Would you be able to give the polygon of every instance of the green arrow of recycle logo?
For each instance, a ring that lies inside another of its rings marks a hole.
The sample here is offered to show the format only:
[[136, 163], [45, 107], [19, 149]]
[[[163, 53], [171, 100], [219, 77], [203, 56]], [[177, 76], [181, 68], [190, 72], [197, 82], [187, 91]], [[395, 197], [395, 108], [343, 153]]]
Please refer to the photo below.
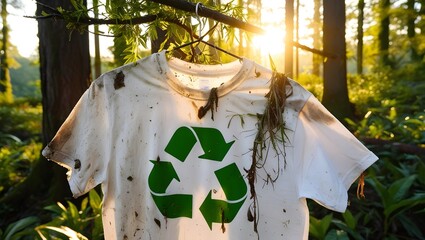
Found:
[[[215, 171], [214, 173], [224, 192], [227, 200], [220, 200], [212, 199], [212, 191], [211, 189], [199, 209], [206, 221], [210, 229], [212, 229], [212, 223], [229, 223], [234, 219], [246, 198], [247, 190], [247, 186], [240, 171], [234, 162], [224, 167]], [[184, 162], [195, 145], [198, 141], [204, 153], [197, 158], [201, 161], [209, 160], [221, 162], [235, 141], [226, 142], [220, 131], [214, 128], [188, 127], [180, 127], [174, 133], [164, 150], [171, 155], [180, 161]], [[152, 170], [149, 175], [148, 182], [152, 197], [161, 214], [168, 218], [192, 217], [192, 194], [166, 194], [166, 190], [174, 179], [180, 182], [180, 179], [171, 162], [160, 160], [150, 160], [154, 165]]]

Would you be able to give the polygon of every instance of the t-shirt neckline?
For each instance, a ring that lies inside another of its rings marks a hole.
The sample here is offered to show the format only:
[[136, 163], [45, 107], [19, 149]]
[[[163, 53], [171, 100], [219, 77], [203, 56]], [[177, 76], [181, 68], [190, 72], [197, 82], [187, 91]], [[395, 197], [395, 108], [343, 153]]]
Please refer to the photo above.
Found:
[[159, 65], [160, 71], [165, 78], [168, 85], [176, 92], [186, 97], [197, 100], [207, 100], [209, 96], [211, 88], [204, 88], [190, 87], [182, 83], [182, 81], [177, 78], [172, 70], [177, 70], [197, 77], [201, 77], [204, 75], [212, 76], [229, 75], [229, 79], [217, 86], [217, 91], [218, 97], [224, 96], [232, 91], [240, 85], [246, 78], [252, 68], [253, 63], [251, 60], [244, 58], [227, 63], [214, 65], [197, 64], [188, 62], [172, 57], [167, 60], [166, 52], [165, 50], [157, 53], [157, 61]]

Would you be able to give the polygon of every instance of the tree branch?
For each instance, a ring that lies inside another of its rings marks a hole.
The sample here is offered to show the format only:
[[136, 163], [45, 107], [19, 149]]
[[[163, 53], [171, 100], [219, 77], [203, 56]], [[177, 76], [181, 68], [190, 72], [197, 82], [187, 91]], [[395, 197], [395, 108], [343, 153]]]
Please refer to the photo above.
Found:
[[[89, 25], [122, 25], [127, 24], [132, 25], [148, 23], [156, 20], [161, 17], [158, 15], [147, 15], [143, 16], [129, 19], [100, 19], [88, 17], [73, 18], [71, 17], [72, 22], [77, 23]], [[57, 12], [53, 13], [48, 13], [48, 15], [42, 16], [24, 16], [27, 18], [32, 18], [38, 20], [53, 18], [54, 19], [65, 19], [64, 15], [59, 13], [60, 12]]]
[[[196, 37], [190, 28], [179, 21], [161, 14], [154, 15], [148, 15], [127, 19], [100, 19], [88, 17], [71, 18], [72, 22], [90, 25], [116, 25], [127, 24], [131, 25], [148, 23], [159, 19], [171, 23], [173, 23], [181, 27]], [[199, 7], [197, 12], [199, 16], [206, 17], [228, 25], [234, 27], [254, 33], [263, 34], [267, 31], [263, 29], [230, 16], [228, 16], [219, 12], [208, 8], [202, 5], [202, 7]], [[196, 4], [185, 0], [175, 0], [171, 1], [167, 0], [152, 0], [150, 1], [165, 5], [188, 12], [195, 13], [196, 11]], [[324, 57], [333, 58], [338, 58], [334, 54], [325, 52], [317, 49], [311, 48], [294, 41], [293, 46], [297, 48], [305, 50]], [[55, 12], [45, 16], [26, 17], [37, 19], [37, 20], [49, 18], [65, 19], [65, 17], [57, 10], [51, 7], [43, 5], [43, 6]]]
[[308, 47], [308, 46], [303, 45], [298, 42], [295, 42], [294, 40], [293, 45], [294, 47], [307, 51], [312, 52], [314, 54], [321, 55], [319, 56], [330, 58], [337, 58], [337, 56], [333, 54], [316, 49]]
[[381, 149], [389, 147], [390, 148], [402, 153], [419, 155], [424, 156], [425, 156], [425, 148], [416, 145], [410, 144], [401, 143], [388, 140], [377, 139], [371, 138], [365, 138], [360, 140], [366, 144], [375, 146]]
[[[228, 25], [251, 32], [259, 34], [264, 34], [265, 32], [264, 30], [258, 27], [240, 20], [233, 17], [228, 16], [219, 12], [208, 8], [203, 5], [200, 5], [203, 7], [199, 7], [197, 12], [199, 16], [205, 17], [224, 23]], [[172, 0], [174, 1], [166, 0], [150, 0], [154, 2], [188, 12], [195, 13], [196, 11], [196, 3], [189, 2], [185, 0]]]

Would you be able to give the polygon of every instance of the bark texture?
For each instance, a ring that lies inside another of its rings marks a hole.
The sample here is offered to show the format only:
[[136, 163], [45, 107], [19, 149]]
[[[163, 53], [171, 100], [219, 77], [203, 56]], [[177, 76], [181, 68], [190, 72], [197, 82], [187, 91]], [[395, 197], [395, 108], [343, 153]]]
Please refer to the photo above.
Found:
[[353, 118], [354, 114], [354, 110], [349, 101], [347, 83], [346, 49], [345, 34], [345, 23], [346, 19], [345, 14], [345, 2], [338, 0], [327, 0], [323, 2], [324, 21], [323, 26], [323, 46], [324, 52], [328, 52], [337, 57], [333, 58], [327, 58], [324, 62], [324, 89], [322, 102], [325, 107], [343, 123], [345, 118]]
[[[39, 23], [38, 32], [39, 36], [40, 68], [43, 110], [43, 144], [45, 145], [51, 140], [89, 84], [90, 80], [90, 66], [88, 32], [80, 33], [75, 31], [71, 33], [66, 27], [66, 23], [62, 20], [42, 19]], [[0, 225], [9, 223], [26, 215], [37, 212], [37, 208], [72, 197], [66, 178], [65, 169], [54, 163], [48, 162], [45, 158], [41, 157], [26, 180], [19, 185], [2, 199], [0, 203], [18, 212], [10, 212], [3, 220]], [[39, 0], [44, 4], [55, 8], [59, 6], [66, 9], [72, 8], [69, 0]], [[43, 8], [38, 4], [37, 15], [41, 15]]]

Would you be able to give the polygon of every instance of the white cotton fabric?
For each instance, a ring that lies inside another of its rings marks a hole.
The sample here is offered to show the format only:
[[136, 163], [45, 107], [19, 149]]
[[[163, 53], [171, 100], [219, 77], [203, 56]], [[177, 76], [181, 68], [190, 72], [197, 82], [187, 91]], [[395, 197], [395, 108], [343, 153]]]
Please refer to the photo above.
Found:
[[[104, 74], [92, 83], [49, 145], [43, 151], [43, 155], [69, 169], [68, 176], [70, 187], [75, 197], [82, 195], [101, 183], [104, 195], [103, 202], [103, 222], [105, 239], [258, 239], [252, 222], [248, 220], [247, 214], [253, 203], [250, 194], [246, 171], [251, 165], [253, 143], [257, 130], [257, 114], [262, 114], [266, 104], [265, 96], [269, 89], [271, 71], [247, 59], [226, 64], [208, 66], [189, 63], [176, 59], [167, 59], [164, 51]], [[359, 175], [378, 158], [366, 148], [307, 91], [291, 79], [292, 94], [288, 97], [284, 114], [286, 140], [278, 146], [284, 154], [277, 154], [270, 145], [264, 167], [257, 170], [256, 190], [258, 201], [258, 234], [261, 239], [308, 239], [309, 214], [305, 199], [310, 198], [330, 209], [342, 212], [347, 208], [347, 190]], [[228, 201], [214, 172], [235, 163], [246, 184], [246, 194], [235, 202], [245, 199], [233, 220], [229, 223], [213, 222], [211, 228], [199, 208], [211, 190], [213, 199]], [[199, 138], [183, 163], [164, 150], [179, 127], [185, 127], [193, 132], [197, 128], [213, 128], [220, 131], [226, 143], [234, 141], [222, 161], [212, 161], [198, 158], [205, 153]], [[166, 161], [171, 163], [180, 180], [173, 179], [163, 195], [178, 194], [189, 194], [193, 196], [192, 217], [168, 218], [162, 214], [153, 200], [148, 180], [154, 166], [153, 161]], [[214, 121], [210, 112], [200, 120], [197, 116], [198, 108], [205, 105], [212, 87], [218, 87], [218, 107], [214, 113]]]

